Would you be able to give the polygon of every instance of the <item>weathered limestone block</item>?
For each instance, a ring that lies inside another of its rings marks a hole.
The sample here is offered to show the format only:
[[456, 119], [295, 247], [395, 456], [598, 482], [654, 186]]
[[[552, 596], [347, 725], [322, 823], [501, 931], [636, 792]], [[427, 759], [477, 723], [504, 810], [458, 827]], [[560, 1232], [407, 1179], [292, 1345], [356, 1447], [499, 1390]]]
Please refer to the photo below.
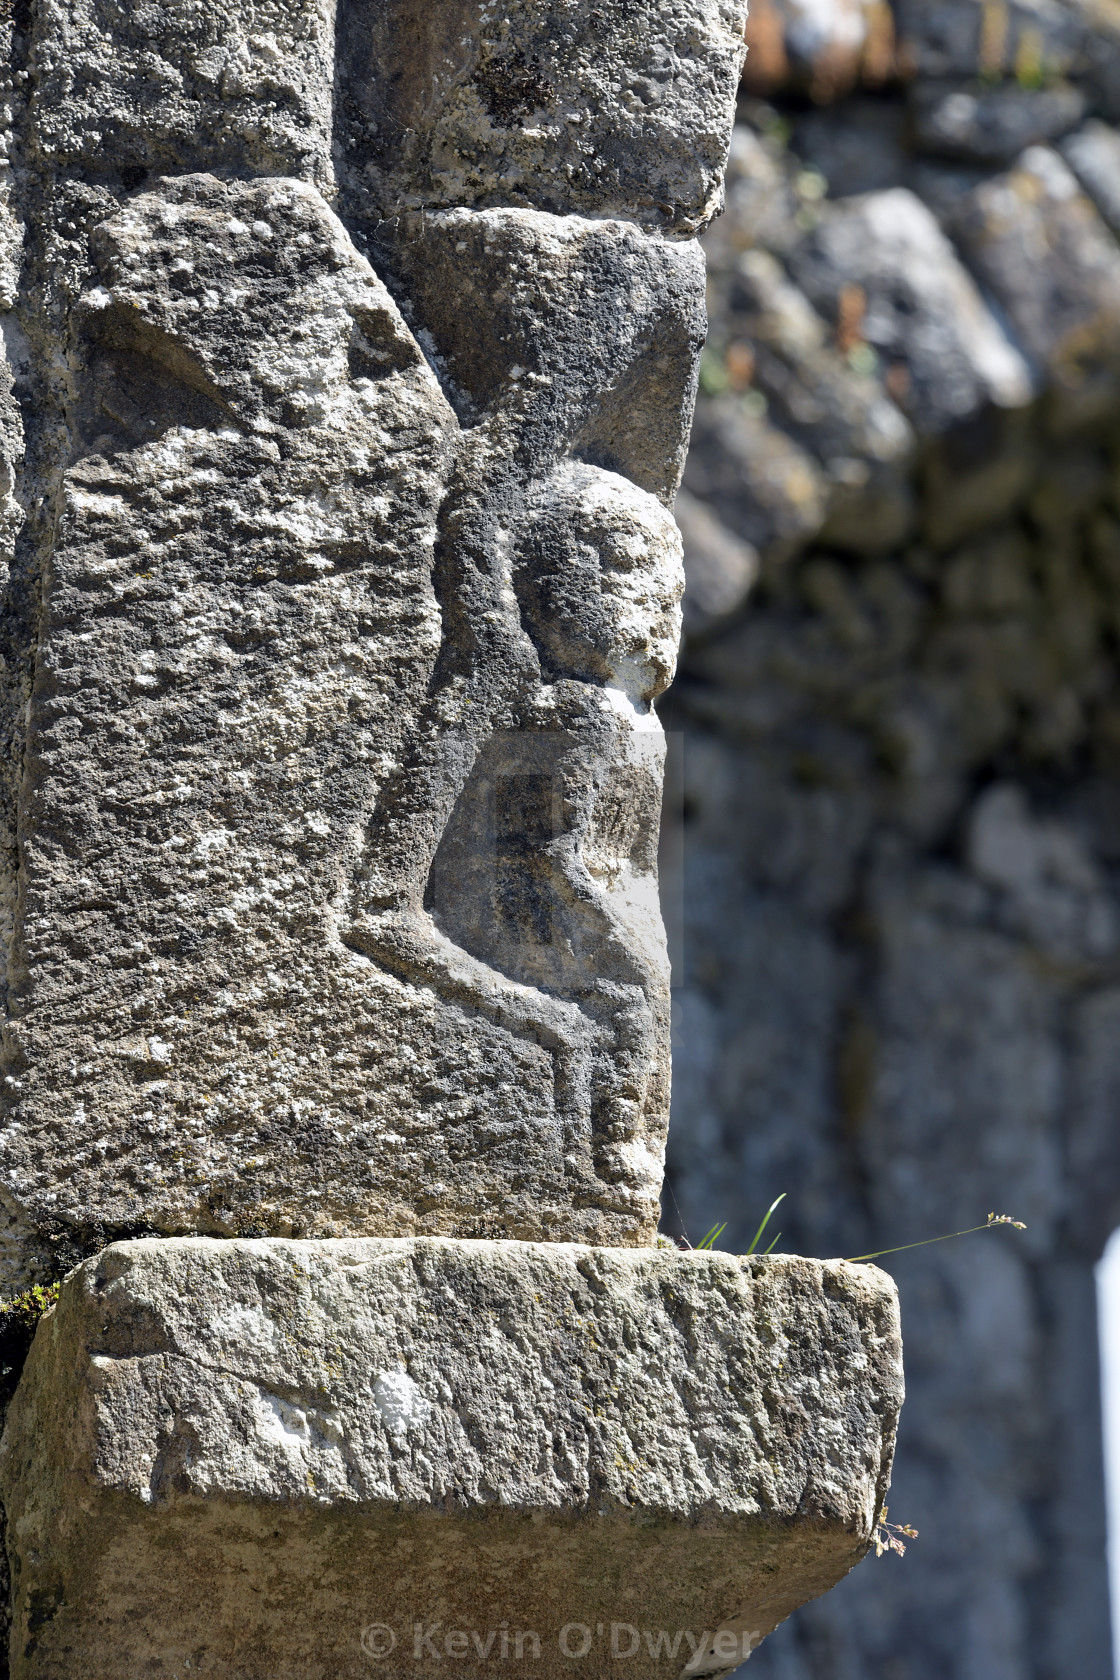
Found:
[[[94, 274], [77, 310], [84, 372], [73, 409], [78, 459], [68, 472], [31, 719], [25, 922], [16, 999], [17, 1103], [5, 1141], [10, 1184], [40, 1225], [317, 1231], [428, 1228], [584, 1233], [643, 1229], [656, 1222], [668, 1073], [665, 970], [653, 872], [662, 740], [648, 703], [670, 680], [679, 626], [680, 542], [663, 506], [679, 474], [703, 318], [697, 253], [627, 227], [516, 211], [449, 212], [400, 251], [451, 391], [474, 394], [465, 434], [391, 300], [312, 186], [186, 176], [137, 197], [93, 232]], [[543, 785], [549, 817], [527, 862], [521, 829], [501, 865], [477, 837], [476, 883], [462, 870], [440, 891], [457, 803]], [[564, 622], [538, 548], [552, 518], [598, 592], [598, 621], [548, 650]], [[515, 271], [509, 310], [475, 311], [469, 281], [447, 308], [447, 249], [485, 293]], [[491, 897], [514, 892], [504, 928], [490, 920]]]
[[[430, 563], [454, 417], [390, 298], [313, 188], [294, 182], [227, 183], [188, 175], [138, 197], [93, 234], [94, 274], [77, 310], [83, 362], [74, 408], [75, 460], [66, 477], [30, 722], [17, 999], [20, 1103], [6, 1133], [9, 1183], [73, 1221], [196, 1223], [199, 1176], [223, 1175], [221, 1137], [261, 1110], [255, 1070], [289, 1085], [287, 1112], [298, 1130], [301, 1092], [284, 1069], [315, 1026], [298, 1009], [320, 1010], [333, 985], [307, 927], [336, 885], [376, 786], [376, 757], [399, 747], [404, 695], [424, 693], [440, 643]], [[273, 1169], [299, 1204], [306, 1194], [281, 1153]], [[64, 1156], [69, 1186], [56, 1189]], [[357, 992], [352, 974], [334, 985]]]
[[482, 0], [452, 0], [435, 8], [423, 0], [404, 0], [376, 9], [360, 0], [339, 0], [340, 138], [343, 173], [357, 208], [375, 216], [428, 206], [521, 204], [555, 212], [628, 217], [643, 226], [689, 234], [701, 230], [721, 204], [723, 172], [742, 56], [743, 6], [736, 0], [638, 0], [632, 4], [595, 4], [593, 0], [524, 0], [510, 8], [491, 7]]
[[894, 1285], [876, 1269], [833, 1262], [436, 1239], [221, 1242], [195, 1239], [118, 1243], [73, 1273], [39, 1334], [7, 1427], [0, 1470], [10, 1538], [25, 1563], [16, 1581], [12, 1680], [100, 1680], [161, 1670], [252, 1680], [339, 1680], [368, 1673], [373, 1655], [382, 1674], [490, 1673], [497, 1657], [518, 1655], [533, 1674], [613, 1672], [624, 1654], [634, 1675], [727, 1672], [797, 1603], [826, 1589], [862, 1555], [885, 1492], [901, 1385]]
[[[479, 0], [298, 0], [298, 4], [28, 0], [14, 21], [18, 330], [4, 331], [22, 418], [0, 411], [18, 529], [5, 608], [11, 929], [0, 1145], [1, 1280], [7, 1289], [85, 1256], [40, 1327], [0, 1447], [17, 1680], [140, 1680], [141, 1675], [318, 1680], [532, 1660], [538, 1672], [726, 1673], [798, 1603], [827, 1589], [866, 1552], [886, 1487], [901, 1389], [894, 1291], [879, 1273], [845, 1264], [681, 1253], [654, 1247], [669, 1092], [668, 965], [655, 876], [664, 740], [653, 706], [673, 675], [681, 619], [682, 543], [669, 509], [682, 472], [705, 324], [703, 259], [692, 237], [717, 209], [743, 43], [741, 0], [522, 0], [504, 15]], [[888, 424], [887, 454], [910, 443], [894, 408], [870, 406]]]
[[[668, 979], [653, 857], [664, 747], [652, 703], [671, 678], [679, 627], [680, 541], [667, 510], [681, 473], [704, 325], [702, 258], [686, 235], [715, 210], [742, 43], [737, 6], [576, 9], [525, 3], [501, 26], [466, 7], [435, 19], [411, 5], [277, 8], [128, 8], [90, 0], [33, 6], [21, 49], [26, 103], [17, 114], [28, 237], [20, 318], [29, 340], [27, 507], [9, 706], [20, 852], [6, 879], [13, 917], [1, 1161], [10, 1284], [123, 1233], [308, 1234], [428, 1232], [642, 1242], [655, 1231], [668, 1100]], [[568, 166], [588, 146], [614, 169], [596, 183]], [[468, 178], [440, 169], [473, 122]], [[529, 123], [529, 98], [561, 103]]]
[[148, 0], [37, 0], [27, 10], [26, 78], [31, 88], [32, 155], [53, 173], [77, 165], [104, 175], [124, 173], [126, 186], [166, 168], [226, 168], [264, 174], [298, 175], [325, 185], [331, 182], [332, 84], [335, 49], [335, 0], [205, 0], [167, 5]]
[[[463, 424], [473, 432], [488, 421], [471, 447], [504, 458], [498, 489], [508, 505], [527, 478], [543, 478], [561, 462], [575, 460], [621, 474], [666, 503], [679, 482], [689, 438], [697, 358], [706, 328], [703, 257], [697, 244], [644, 233], [628, 221], [551, 215], [518, 209], [455, 210], [397, 216], [371, 229], [376, 255], [401, 297], [410, 324], [437, 365]], [[487, 461], [471, 459], [467, 472], [480, 477]]]

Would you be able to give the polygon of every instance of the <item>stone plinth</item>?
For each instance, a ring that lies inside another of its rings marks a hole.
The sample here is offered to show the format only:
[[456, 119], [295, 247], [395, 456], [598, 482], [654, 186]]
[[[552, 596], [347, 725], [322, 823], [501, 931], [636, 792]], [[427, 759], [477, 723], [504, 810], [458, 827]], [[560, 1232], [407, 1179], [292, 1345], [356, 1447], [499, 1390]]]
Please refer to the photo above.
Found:
[[155, 1673], [260, 1680], [344, 1680], [367, 1674], [667, 1675], [727, 1671], [799, 1603], [830, 1588], [863, 1554], [886, 1487], [902, 1385], [895, 1288], [879, 1270], [837, 1262], [444, 1239], [234, 1240], [191, 1238], [118, 1243], [76, 1270], [40, 1329], [4, 1437], [1, 1478], [16, 1572], [12, 1680], [126, 1680]]

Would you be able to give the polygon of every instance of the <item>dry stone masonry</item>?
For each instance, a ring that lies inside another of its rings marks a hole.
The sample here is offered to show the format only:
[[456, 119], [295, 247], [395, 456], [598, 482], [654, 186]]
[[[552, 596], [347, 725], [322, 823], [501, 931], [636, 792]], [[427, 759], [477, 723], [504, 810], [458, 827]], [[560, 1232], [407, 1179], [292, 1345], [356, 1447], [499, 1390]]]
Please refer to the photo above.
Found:
[[899, 1569], [867, 1570], [801, 1613], [751, 1661], [754, 1680], [1070, 1680], [1111, 1674], [1092, 1265], [1120, 1217], [1120, 643], [1120, 38], [1115, 7], [1043, 0], [831, 0], [823, 6], [757, 1], [727, 183], [728, 212], [705, 235], [712, 328], [679, 516], [686, 535], [686, 649], [662, 715], [683, 740], [684, 866], [668, 869], [669, 901], [684, 904], [683, 960], [676, 977], [670, 1181], [690, 1232], [725, 1218], [739, 1243], [783, 1190], [782, 1245], [807, 1253], [858, 1253], [961, 1227], [1005, 1207], [1028, 1222], [1020, 1241], [951, 1244], [895, 1258], [910, 1349], [907, 1407], [891, 1509], [922, 1534]]
[[3, 177], [7, 591], [3, 618], [6, 978], [0, 1180], [3, 1292], [70, 1273], [37, 1334], [0, 1449], [12, 1591], [12, 1680], [102, 1680], [207, 1673], [233, 1680], [420, 1675], [446, 1659], [479, 1676], [521, 1659], [538, 1672], [727, 1673], [798, 1603], [825, 1590], [865, 1553], [887, 1484], [901, 1386], [895, 1295], [881, 1273], [834, 1263], [686, 1255], [655, 1245], [669, 1094], [669, 980], [655, 869], [665, 739], [652, 704], [672, 679], [680, 622], [681, 540], [670, 510], [682, 469], [705, 324], [703, 258], [694, 237], [718, 209], [743, 43], [739, 0], [524, 0], [510, 12], [481, 0], [22, 1], [7, 9], [10, 170]]

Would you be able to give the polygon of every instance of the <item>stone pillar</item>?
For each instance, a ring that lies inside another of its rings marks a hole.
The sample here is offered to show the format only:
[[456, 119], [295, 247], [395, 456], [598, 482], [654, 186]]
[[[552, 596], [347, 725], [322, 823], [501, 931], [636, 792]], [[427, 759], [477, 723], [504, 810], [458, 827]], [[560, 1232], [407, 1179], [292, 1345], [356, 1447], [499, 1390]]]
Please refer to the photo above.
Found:
[[665, 966], [653, 858], [662, 740], [650, 703], [670, 680], [678, 632], [680, 545], [668, 508], [682, 467], [704, 321], [702, 256], [690, 237], [717, 206], [740, 50], [736, 5], [524, 6], [502, 22], [467, 4], [433, 22], [426, 6], [308, 3], [262, 19], [259, 6], [128, 9], [89, 2], [77, 8], [35, 5], [20, 44], [19, 181], [28, 242], [19, 321], [30, 343], [29, 520], [15, 574], [23, 590], [20, 774], [3, 1169], [9, 1192], [8, 1274], [15, 1285], [62, 1243], [77, 1254], [134, 1231], [301, 1236], [415, 1232], [648, 1242], [656, 1226], [668, 1091]]
[[158, 6], [31, 0], [14, 18], [14, 211], [23, 259], [11, 324], [11, 455], [21, 449], [5, 647], [12, 790], [6, 890], [11, 918], [1, 1158], [8, 1291], [82, 1261], [38, 1334], [0, 1452], [13, 1578], [12, 1674], [32, 1680], [204, 1672], [254, 1680], [532, 1663], [542, 1675], [630, 1659], [633, 1674], [726, 1670], [799, 1601], [826, 1588], [864, 1552], [885, 1486], [900, 1388], [892, 1292], [879, 1275], [830, 1264], [684, 1256], [654, 1248], [669, 1090], [668, 977], [654, 872], [663, 742], [652, 704], [671, 678], [679, 629], [680, 543], [669, 510], [681, 469], [704, 327], [703, 262], [693, 237], [717, 208], [742, 47], [739, 0], [526, 1], [504, 17], [481, 0], [197, 1]]

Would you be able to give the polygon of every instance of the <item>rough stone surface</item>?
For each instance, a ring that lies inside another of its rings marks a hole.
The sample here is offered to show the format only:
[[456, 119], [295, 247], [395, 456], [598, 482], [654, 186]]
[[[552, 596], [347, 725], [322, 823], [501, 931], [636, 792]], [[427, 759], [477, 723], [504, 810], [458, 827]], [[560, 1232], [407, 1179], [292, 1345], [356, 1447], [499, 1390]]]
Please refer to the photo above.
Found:
[[190, 5], [117, 4], [112, 0], [35, 0], [32, 5], [15, 9], [17, 84], [24, 96], [33, 132], [33, 157], [60, 183], [71, 170], [110, 179], [174, 169], [223, 168], [254, 174], [301, 176], [326, 186], [331, 181], [332, 83], [335, 55], [334, 0], [236, 0], [221, 6], [202, 0]]
[[[368, 1673], [361, 1629], [384, 1623], [399, 1639], [381, 1673], [416, 1675], [457, 1656], [458, 1672], [491, 1673], [469, 1636], [528, 1629], [541, 1641], [534, 1674], [570, 1672], [558, 1640], [569, 1623], [591, 1629], [587, 1673], [612, 1673], [636, 1629], [640, 1649], [628, 1673], [723, 1673], [798, 1602], [827, 1588], [863, 1554], [885, 1487], [902, 1384], [895, 1293], [882, 1272], [845, 1263], [431, 1239], [306, 1241], [180, 1239], [116, 1244], [74, 1272], [41, 1327], [5, 1434], [1, 1470], [10, 1540], [23, 1560], [15, 1585], [12, 1680], [92, 1680], [164, 1668], [256, 1680]], [[462, 1651], [444, 1644], [467, 1629]]]
[[[779, 1249], [857, 1255], [1013, 1211], [1029, 1226], [894, 1257], [908, 1339], [908, 1392], [889, 1513], [921, 1531], [903, 1562], [884, 1558], [795, 1616], [751, 1660], [751, 1680], [1074, 1680], [1111, 1674], [1092, 1266], [1120, 1217], [1120, 944], [1120, 695], [1116, 660], [1120, 613], [1120, 395], [1115, 380], [1116, 244], [1107, 168], [1117, 137], [1103, 78], [1114, 26], [1080, 7], [907, 4], [897, 7], [900, 77], [807, 111], [804, 77], [791, 65], [771, 104], [744, 98], [731, 154], [727, 213], [707, 235], [711, 329], [687, 480], [711, 547], [779, 529], [800, 536], [759, 543], [759, 577], [736, 615], [692, 622], [677, 681], [661, 703], [679, 765], [662, 869], [674, 948], [674, 1104], [665, 1228], [696, 1236], [726, 1218], [725, 1243], [745, 1247], [770, 1201], [784, 1190]], [[1082, 92], [1092, 118], [1063, 140], [1005, 163], [921, 152], [910, 119], [917, 90], [946, 82], [1041, 93], [1061, 76]], [[891, 402], [916, 440], [889, 472], [909, 506], [906, 530], [883, 543], [882, 467], [853, 428], [843, 542], [833, 533], [831, 496], [820, 493], [812, 518], [797, 485], [757, 467], [796, 454], [804, 480], [829, 484], [839, 405], [795, 414], [786, 393], [815, 378], [823, 357], [854, 403]], [[959, 321], [925, 291], [937, 249], [1031, 378], [1000, 408], [971, 375], [960, 419], [926, 398], [913, 370], [928, 367], [934, 394], [962, 362], [928, 350], [933, 327], [952, 345]], [[819, 325], [775, 365], [771, 319], [755, 302], [756, 274], [799, 294]], [[898, 265], [887, 283], [867, 205], [908, 207], [890, 237]], [[822, 289], [805, 294], [834, 226], [860, 228]], [[907, 244], [919, 200], [944, 237]], [[1037, 75], [1036, 30], [1052, 67]]]
[[13, 541], [5, 620], [8, 1009], [1, 1163], [7, 1288], [135, 1231], [303, 1235], [424, 1231], [645, 1242], [655, 1230], [668, 1098], [668, 987], [653, 848], [664, 751], [652, 701], [671, 678], [679, 625], [681, 543], [667, 510], [681, 474], [704, 324], [702, 257], [689, 237], [716, 210], [742, 48], [740, 7], [521, 5], [503, 20], [478, 6], [355, 5], [136, 7], [42, 0], [14, 20], [12, 254], [22, 246], [21, 284], [4, 332], [20, 415], [0, 394], [0, 445], [17, 497], [0, 508]]
[[623, 216], [649, 228], [692, 234], [704, 226], [722, 202], [721, 180], [742, 54], [743, 7], [738, 0], [637, 0], [632, 4], [593, 5], [592, 0], [523, 0], [509, 11], [468, 0], [431, 7], [423, 0], [406, 0], [375, 10], [362, 0], [340, 0], [339, 13], [340, 136], [346, 175], [355, 202], [379, 217], [426, 206], [518, 204], [561, 213]]
[[[23, 873], [37, 912], [21, 943], [19, 1106], [8, 1139], [9, 1182], [23, 1201], [73, 1225], [370, 1230], [411, 1223], [422, 1208], [447, 1228], [594, 1229], [561, 1206], [607, 1172], [623, 1227], [640, 1230], [656, 1206], [668, 1056], [663, 1032], [635, 992], [662, 990], [651, 854], [661, 762], [647, 702], [670, 680], [679, 625], [679, 540], [666, 512], [634, 478], [667, 495], [678, 473], [700, 322], [695, 254], [612, 222], [590, 224], [521, 211], [449, 212], [401, 250], [438, 277], [449, 245], [487, 291], [519, 265], [511, 309], [461, 346], [420, 285], [415, 308], [475, 423], [466, 436], [389, 297], [310, 187], [181, 178], [100, 225], [92, 241], [97, 268], [79, 309], [91, 344], [89, 382], [75, 404], [85, 449], [69, 474], [31, 719], [33, 820]], [[555, 567], [574, 543], [587, 579], [603, 577], [597, 619], [554, 643], [564, 621], [539, 550], [553, 506]], [[567, 830], [564, 854], [525, 865], [517, 824], [486, 848], [487, 800], [549, 786], [543, 849]], [[441, 502], [458, 453], [442, 539], [491, 566], [481, 588], [451, 554], [433, 581]], [[479, 801], [475, 883], [448, 858], [470, 800]], [[314, 1170], [313, 1204], [278, 1137], [285, 1130]], [[621, 382], [633, 399], [618, 419], [599, 394]], [[500, 542], [521, 553], [502, 597]], [[633, 801], [620, 827], [615, 802], [626, 779]], [[237, 316], [222, 312], [234, 263]], [[574, 815], [552, 814], [553, 785]], [[642, 367], [660, 328], [658, 366]], [[611, 1065], [593, 1069], [598, 1035]]]

